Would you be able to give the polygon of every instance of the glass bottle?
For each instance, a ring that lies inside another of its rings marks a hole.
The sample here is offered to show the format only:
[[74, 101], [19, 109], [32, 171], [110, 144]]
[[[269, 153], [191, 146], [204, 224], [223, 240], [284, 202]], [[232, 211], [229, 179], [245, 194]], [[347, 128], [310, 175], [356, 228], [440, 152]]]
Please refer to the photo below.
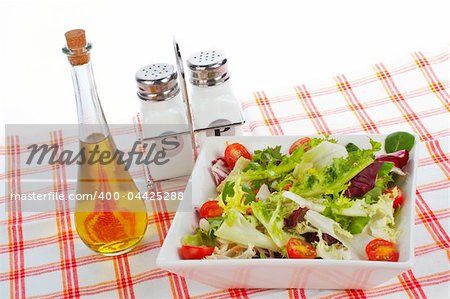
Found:
[[[111, 136], [97, 93], [90, 60], [91, 43], [86, 43], [85, 30], [77, 29], [66, 33], [67, 46], [63, 48], [63, 52], [67, 55], [70, 62], [77, 106], [79, 129], [80, 151], [85, 153], [89, 158], [79, 162], [77, 189], [77, 196], [84, 199], [76, 201], [74, 218], [77, 231], [82, 241], [92, 250], [103, 255], [117, 255], [127, 252], [137, 245], [144, 236], [147, 226], [147, 215], [145, 203], [139, 196], [139, 190], [120, 159], [120, 155], [115, 155], [117, 148]], [[111, 159], [105, 159], [100, 156], [110, 155]]]

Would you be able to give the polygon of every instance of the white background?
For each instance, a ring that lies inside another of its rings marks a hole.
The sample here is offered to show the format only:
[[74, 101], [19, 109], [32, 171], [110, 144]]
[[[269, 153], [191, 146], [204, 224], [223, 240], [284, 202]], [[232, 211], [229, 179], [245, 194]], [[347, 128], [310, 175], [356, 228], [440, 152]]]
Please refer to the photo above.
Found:
[[303, 83], [307, 84], [342, 73], [356, 71], [375, 63], [396, 57], [403, 57], [416, 50], [441, 50], [449, 43], [449, 1], [279, 1], [268, 2], [260, 1], [148, 1], [16, 1], [0, 1], [0, 75], [1, 123], [76, 123], [76, 110], [68, 62], [61, 52], [65, 31], [75, 28], [86, 28], [88, 38], [94, 45], [92, 57], [99, 94], [109, 123], [128, 122], [137, 110], [138, 99], [135, 94], [134, 74], [139, 67], [154, 62], [174, 62], [172, 35], [177, 36], [185, 59], [193, 52], [205, 48], [217, 47], [225, 51], [229, 57], [232, 82], [239, 97], [248, 98], [254, 90], [267, 90]]

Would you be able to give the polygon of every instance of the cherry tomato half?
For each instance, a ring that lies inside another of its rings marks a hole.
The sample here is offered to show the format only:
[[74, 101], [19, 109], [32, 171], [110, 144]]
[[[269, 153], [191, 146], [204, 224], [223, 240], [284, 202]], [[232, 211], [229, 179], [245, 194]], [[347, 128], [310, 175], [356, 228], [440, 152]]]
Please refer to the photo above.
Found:
[[296, 238], [290, 238], [287, 244], [287, 250], [289, 258], [311, 259], [313, 259], [317, 257], [317, 253], [315, 248], [309, 243], [303, 240]]
[[247, 159], [251, 159], [251, 155], [243, 145], [239, 143], [234, 143], [229, 145], [228, 145], [225, 150], [224, 157], [226, 162], [230, 169], [233, 169], [237, 161], [240, 157], [243, 157]]
[[384, 261], [397, 262], [399, 259], [399, 253], [394, 243], [383, 239], [375, 239], [368, 243], [365, 250], [369, 260], [374, 261]]
[[199, 211], [200, 217], [208, 219], [209, 218], [219, 217], [222, 216], [223, 210], [223, 208], [218, 205], [218, 201], [216, 200], [212, 200], [205, 202], [201, 207]]
[[204, 257], [209, 256], [213, 253], [215, 247], [201, 246], [182, 245], [180, 252], [183, 259], [203, 259]]
[[292, 154], [296, 149], [304, 144], [309, 142], [312, 139], [308, 137], [303, 137], [294, 142], [291, 146], [289, 150], [289, 154]]
[[405, 200], [404, 199], [401, 189], [397, 187], [392, 187], [385, 191], [384, 194], [386, 194], [394, 201], [393, 203], [393, 207], [396, 208], [402, 206]]

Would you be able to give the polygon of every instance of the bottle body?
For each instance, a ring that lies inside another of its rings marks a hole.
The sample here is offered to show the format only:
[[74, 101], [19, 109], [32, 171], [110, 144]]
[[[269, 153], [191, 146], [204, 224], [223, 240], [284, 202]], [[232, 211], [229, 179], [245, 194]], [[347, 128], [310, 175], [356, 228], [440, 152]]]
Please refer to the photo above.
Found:
[[147, 215], [145, 203], [141, 198], [137, 187], [128, 171], [124, 162], [111, 136], [97, 93], [89, 54], [91, 46], [85, 39], [84, 30], [78, 29], [66, 32], [67, 47], [63, 48], [63, 52], [67, 55], [71, 66], [71, 71], [75, 94], [79, 127], [80, 155], [78, 162], [77, 198], [74, 215], [76, 228], [81, 239], [89, 248], [98, 253], [106, 255], [116, 255], [127, 252], [137, 245], [144, 235], [147, 227]]

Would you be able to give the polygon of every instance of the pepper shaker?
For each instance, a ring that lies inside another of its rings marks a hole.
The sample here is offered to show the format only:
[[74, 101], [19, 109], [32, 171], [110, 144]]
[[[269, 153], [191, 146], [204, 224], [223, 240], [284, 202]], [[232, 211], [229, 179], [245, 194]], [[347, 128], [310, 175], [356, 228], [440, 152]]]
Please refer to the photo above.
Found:
[[240, 126], [245, 122], [240, 103], [233, 92], [230, 81], [230, 75], [228, 69], [228, 60], [223, 52], [216, 50], [204, 50], [195, 53], [188, 58], [187, 63], [190, 75], [190, 96], [196, 129], [200, 145], [206, 136], [226, 136], [241, 135], [241, 131]]

